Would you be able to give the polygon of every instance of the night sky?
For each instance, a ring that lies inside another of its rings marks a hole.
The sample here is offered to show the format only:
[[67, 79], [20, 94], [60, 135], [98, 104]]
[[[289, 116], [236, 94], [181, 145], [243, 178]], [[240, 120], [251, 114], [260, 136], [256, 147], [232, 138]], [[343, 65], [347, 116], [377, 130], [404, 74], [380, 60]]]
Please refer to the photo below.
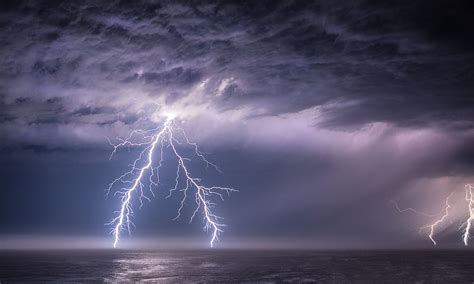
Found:
[[[112, 148], [107, 139], [126, 136], [135, 129], [150, 129], [163, 124], [163, 112], [172, 111], [178, 115], [176, 121], [221, 170], [222, 174], [193, 163], [191, 169], [207, 183], [234, 187], [240, 190], [216, 205], [215, 211], [224, 218], [227, 226], [218, 246], [303, 245], [314, 247], [430, 247], [431, 243], [419, 229], [434, 220], [411, 212], [399, 213], [390, 201], [395, 199], [402, 208], [411, 207], [433, 214], [443, 210], [445, 199], [451, 191], [456, 204], [451, 221], [438, 228], [437, 237], [441, 245], [461, 244], [458, 228], [467, 217], [463, 185], [474, 182], [474, 4], [470, 1], [427, 1], [6, 1], [2, 1], [0, 17], [0, 248], [20, 240], [35, 247], [35, 240], [56, 239], [86, 239], [84, 246], [99, 240], [109, 246], [112, 240], [107, 223], [119, 207], [119, 200], [110, 196], [106, 200], [104, 190], [139, 154], [141, 148], [120, 151], [109, 161]], [[123, 237], [128, 241], [147, 239], [152, 245], [166, 240], [207, 245], [209, 235], [202, 231], [202, 219], [198, 218], [189, 226], [187, 217], [177, 221], [172, 220], [179, 205], [179, 196], [165, 198], [174, 180], [173, 166], [163, 170], [163, 181], [156, 198], [135, 213], [132, 237]]]

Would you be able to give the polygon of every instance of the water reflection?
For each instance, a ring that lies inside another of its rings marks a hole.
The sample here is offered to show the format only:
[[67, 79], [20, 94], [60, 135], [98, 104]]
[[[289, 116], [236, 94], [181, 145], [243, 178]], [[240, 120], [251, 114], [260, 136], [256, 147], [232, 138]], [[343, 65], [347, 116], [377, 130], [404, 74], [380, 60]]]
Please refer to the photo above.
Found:
[[215, 251], [149, 252], [115, 251], [64, 251], [42, 252], [0, 252], [0, 281], [54, 281], [58, 282], [73, 281], [138, 282], [198, 282], [202, 281], [225, 282], [278, 282], [282, 281], [299, 282], [321, 282], [348, 283], [361, 281], [380, 282], [468, 282], [474, 281], [474, 277], [471, 273], [474, 268], [474, 256], [468, 251], [449, 251], [373, 252], [369, 251], [343, 252], [328, 251], [324, 252], [279, 251]]

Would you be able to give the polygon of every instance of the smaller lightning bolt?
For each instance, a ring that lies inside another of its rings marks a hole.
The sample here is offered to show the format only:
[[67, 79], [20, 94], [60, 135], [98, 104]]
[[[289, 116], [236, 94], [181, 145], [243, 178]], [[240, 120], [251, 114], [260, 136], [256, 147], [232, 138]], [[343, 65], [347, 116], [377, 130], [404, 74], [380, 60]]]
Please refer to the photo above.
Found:
[[428, 217], [435, 217], [439, 215], [440, 214], [430, 214], [420, 211], [417, 210], [413, 208], [408, 207], [410, 208], [401, 209], [398, 204], [395, 200], [391, 200], [390, 203], [394, 204], [395, 207], [399, 213], [412, 212], [416, 214], [422, 215]]
[[[462, 240], [465, 246], [468, 246], [470, 238], [470, 232], [473, 226], [474, 222], [474, 186], [470, 184], [465, 184], [465, 200], [468, 206], [468, 219], [461, 225], [460, 229], [464, 228], [462, 236]], [[447, 220], [450, 216], [450, 211], [453, 206], [451, 205], [450, 200], [454, 192], [451, 192], [449, 196], [445, 199], [445, 203], [444, 214], [433, 222], [432, 224], [419, 228], [424, 229], [429, 228], [429, 232], [428, 236], [431, 241], [434, 245], [438, 245], [434, 238], [437, 227]], [[435, 217], [441, 214], [434, 214], [436, 215], [429, 214], [410, 208], [401, 209], [395, 201], [391, 201], [395, 206], [397, 210], [401, 213], [406, 212], [411, 212], [428, 217]]]
[[430, 232], [428, 236], [435, 246], [437, 243], [434, 239], [434, 235], [436, 227], [445, 221], [448, 217], [451, 206], [449, 202], [450, 197], [452, 196], [453, 192], [445, 199], [445, 204], [444, 215], [442, 216], [433, 223], [427, 226], [421, 228], [430, 228]]
[[474, 221], [474, 193], [473, 191], [474, 187], [470, 184], [466, 184], [465, 187], [466, 194], [465, 199], [468, 203], [469, 216], [466, 222], [465, 223], [465, 227], [463, 235], [463, 242], [467, 247], [470, 237], [470, 230], [472, 226], [472, 222]]

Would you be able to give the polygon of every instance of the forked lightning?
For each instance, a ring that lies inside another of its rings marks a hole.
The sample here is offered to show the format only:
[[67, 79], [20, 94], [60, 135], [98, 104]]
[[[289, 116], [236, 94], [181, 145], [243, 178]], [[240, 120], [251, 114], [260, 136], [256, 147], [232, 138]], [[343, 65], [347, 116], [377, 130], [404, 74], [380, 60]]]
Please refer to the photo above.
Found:
[[168, 198], [183, 185], [182, 191], [183, 195], [175, 219], [180, 219], [187, 197], [194, 196], [195, 208], [190, 218], [190, 223], [201, 210], [202, 212], [206, 231], [211, 230], [210, 246], [212, 247], [225, 226], [222, 222], [222, 218], [214, 214], [212, 210], [215, 204], [212, 200], [216, 198], [223, 200], [225, 195], [237, 190], [228, 187], [212, 186], [203, 185], [201, 179], [193, 176], [188, 165], [190, 158], [180, 154], [179, 147], [187, 146], [192, 148], [195, 155], [203, 161], [207, 167], [211, 166], [220, 172], [216, 165], [207, 160], [196, 144], [190, 141], [183, 129], [175, 125], [173, 116], [169, 115], [162, 127], [149, 130], [135, 130], [125, 139], [119, 139], [120, 143], [116, 144], [110, 143], [114, 147], [110, 159], [120, 147], [144, 147], [137, 158], [132, 164], [130, 170], [126, 172], [110, 183], [107, 189], [107, 195], [119, 185], [129, 185], [115, 191], [114, 195], [120, 195], [121, 204], [116, 216], [108, 223], [112, 228], [112, 233], [114, 237], [114, 249], [118, 244], [123, 231], [131, 232], [134, 201], [138, 200], [140, 209], [143, 204], [143, 200], [151, 201], [147, 194], [154, 196], [154, 188], [159, 187], [159, 172], [163, 164], [163, 154], [165, 149], [170, 149], [177, 162], [176, 174], [174, 187], [169, 190]]
[[[421, 227], [420, 229], [429, 229], [428, 237], [434, 245], [438, 245], [434, 237], [438, 227], [446, 221], [451, 215], [451, 211], [452, 207], [451, 200], [453, 192], [445, 199], [445, 207], [442, 214], [434, 214], [434, 215], [425, 213], [411, 208], [401, 209], [395, 201], [391, 201], [395, 204], [396, 209], [401, 213], [409, 211], [418, 214], [428, 217], [439, 217], [430, 224], [426, 226]], [[462, 240], [465, 246], [468, 246], [470, 238], [470, 232], [472, 228], [474, 220], [474, 187], [470, 184], [465, 184], [465, 200], [467, 204], [468, 214], [468, 219], [461, 225], [460, 229], [463, 229]]]

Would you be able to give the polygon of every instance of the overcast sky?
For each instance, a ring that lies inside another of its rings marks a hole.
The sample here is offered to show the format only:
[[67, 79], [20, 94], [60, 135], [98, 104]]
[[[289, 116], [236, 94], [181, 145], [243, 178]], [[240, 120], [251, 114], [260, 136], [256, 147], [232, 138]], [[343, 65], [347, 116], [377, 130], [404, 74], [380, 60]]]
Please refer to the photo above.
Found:
[[[112, 149], [107, 140], [127, 136], [132, 130], [153, 128], [163, 124], [163, 113], [173, 112], [178, 115], [176, 121], [222, 170], [222, 174], [193, 167], [193, 172], [202, 174], [206, 183], [231, 186], [239, 190], [215, 208], [227, 225], [220, 243], [239, 240], [303, 242], [317, 246], [430, 246], [425, 232], [417, 230], [434, 219], [408, 212], [399, 213], [390, 201], [431, 213], [443, 211], [445, 198], [451, 191], [456, 205], [452, 221], [439, 228], [440, 244], [460, 243], [459, 226], [467, 218], [464, 183], [474, 183], [474, 17], [474, 5], [469, 1], [337, 1], [112, 1], [1, 1], [0, 26], [0, 234], [4, 236], [81, 236], [107, 238], [110, 228], [104, 225], [119, 207], [119, 199], [104, 199], [104, 188], [124, 171], [140, 150], [121, 151], [110, 161], [109, 156]], [[164, 198], [173, 181], [173, 169], [163, 171], [164, 181], [157, 197], [135, 214], [133, 238], [180, 238], [208, 241], [199, 218], [190, 226], [186, 220], [172, 221], [180, 200]]]

